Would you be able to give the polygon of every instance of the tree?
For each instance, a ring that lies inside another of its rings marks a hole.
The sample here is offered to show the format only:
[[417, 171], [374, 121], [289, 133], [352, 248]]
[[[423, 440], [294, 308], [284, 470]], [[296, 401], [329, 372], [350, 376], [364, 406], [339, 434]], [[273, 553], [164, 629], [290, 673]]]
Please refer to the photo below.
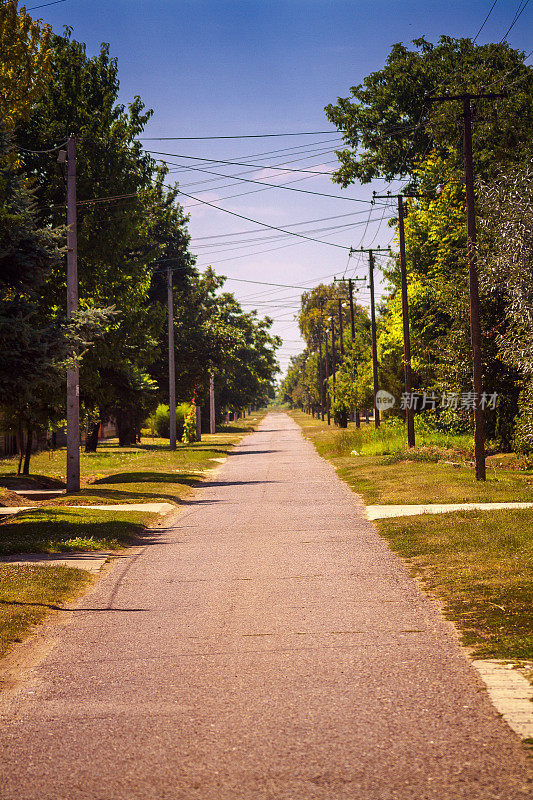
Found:
[[512, 95], [497, 101], [479, 101], [478, 108], [480, 119], [474, 130], [474, 147], [477, 173], [487, 177], [494, 174], [502, 161], [519, 163], [521, 149], [529, 146], [533, 115], [533, 68], [524, 64], [525, 54], [512, 48], [506, 43], [479, 45], [466, 38], [458, 39], [442, 35], [436, 45], [420, 38], [413, 41], [413, 51], [400, 43], [393, 45], [384, 68], [369, 75], [362, 84], [351, 87], [351, 94], [326, 107], [326, 116], [342, 132], [347, 148], [338, 151], [340, 166], [333, 176], [333, 180], [345, 187], [356, 180], [365, 183], [379, 177], [389, 180], [408, 175], [415, 186], [421, 182], [420, 165], [429, 153], [443, 156], [447, 167], [461, 168], [461, 161], [456, 116], [447, 104], [429, 106], [424, 103], [425, 94], [479, 92], [488, 88], [497, 92], [509, 82], [513, 85]]
[[[500, 181], [481, 186], [480, 196], [482, 215], [480, 258], [481, 264], [481, 284], [484, 295], [497, 307], [496, 339], [499, 346], [499, 356], [511, 369], [520, 395], [514, 442], [517, 451], [531, 456], [533, 452], [533, 203], [532, 199], [533, 179], [533, 161], [524, 166], [502, 174]], [[500, 397], [500, 403], [505, 401], [506, 397]]]
[[24, 7], [18, 10], [18, 0], [5, 0], [0, 6], [0, 117], [6, 127], [11, 128], [29, 118], [34, 102], [45, 92], [51, 77], [51, 27], [34, 20], [26, 11]]

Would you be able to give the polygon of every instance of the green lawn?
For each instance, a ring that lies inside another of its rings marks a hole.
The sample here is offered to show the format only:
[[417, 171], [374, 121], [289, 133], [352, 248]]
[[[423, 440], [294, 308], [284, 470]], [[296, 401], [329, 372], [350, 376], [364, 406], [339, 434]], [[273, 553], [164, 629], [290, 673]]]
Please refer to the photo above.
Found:
[[[371, 426], [365, 426], [360, 432], [353, 428], [342, 430], [315, 419], [302, 412], [292, 412], [292, 416], [302, 428], [304, 435], [311, 440], [320, 454], [332, 462], [342, 479], [361, 495], [367, 504], [438, 503], [533, 501], [533, 470], [507, 469], [497, 465], [506, 460], [496, 454], [488, 458], [487, 482], [476, 481], [473, 468], [470, 463], [469, 437], [446, 437], [442, 434], [428, 435], [424, 438], [420, 437], [421, 446], [412, 453], [405, 452], [403, 437], [395, 431], [387, 437], [386, 424], [376, 432]], [[353, 448], [361, 455], [350, 455]]]
[[[176, 503], [190, 492], [192, 487], [201, 477], [202, 471], [217, 465], [213, 459], [225, 457], [245, 433], [253, 429], [263, 415], [258, 413], [225, 427], [219, 433], [203, 435], [201, 442], [190, 445], [178, 443], [177, 451], [171, 452], [168, 447], [168, 440], [144, 438], [142, 443], [134, 447], [121, 448], [115, 439], [99, 444], [96, 454], [81, 452], [81, 492], [45, 502], [47, 506], [90, 504], [115, 504], [164, 501]], [[44, 452], [33, 455], [31, 463], [31, 475], [26, 478], [16, 476], [17, 458], [0, 459], [0, 486], [8, 491], [9, 499], [0, 500], [5, 505], [14, 505], [20, 502], [9, 490], [16, 488], [64, 488], [65, 449], [59, 449], [53, 452]]]
[[458, 624], [464, 643], [472, 647], [475, 657], [533, 660], [533, 509], [485, 512], [471, 511], [380, 520], [375, 523], [394, 551], [408, 560], [412, 571], [421, 577], [425, 586], [444, 602], [446, 614]]
[[[470, 646], [477, 657], [508, 659], [512, 661], [533, 660], [533, 509], [518, 510], [472, 511], [377, 520], [375, 525], [394, 550], [405, 559], [412, 572], [420, 577], [427, 590], [439, 598], [449, 618], [455, 621], [466, 645]], [[533, 501], [533, 471], [517, 468], [516, 458], [495, 453], [488, 458], [487, 482], [477, 482], [469, 463], [471, 456], [468, 437], [448, 437], [444, 440], [428, 435], [414, 453], [406, 453], [403, 439], [397, 431], [387, 432], [386, 425], [376, 433], [369, 425], [359, 432], [351, 428], [343, 431], [300, 412], [292, 412], [292, 416], [323, 457], [332, 462], [341, 478], [369, 504], [395, 504], [457, 502]], [[353, 448], [363, 455], [350, 455]]]
[[0, 565], [0, 656], [4, 655], [12, 644], [23, 639], [32, 625], [41, 622], [50, 611], [61, 607], [61, 603], [77, 595], [91, 583], [91, 576], [84, 570], [64, 567]]

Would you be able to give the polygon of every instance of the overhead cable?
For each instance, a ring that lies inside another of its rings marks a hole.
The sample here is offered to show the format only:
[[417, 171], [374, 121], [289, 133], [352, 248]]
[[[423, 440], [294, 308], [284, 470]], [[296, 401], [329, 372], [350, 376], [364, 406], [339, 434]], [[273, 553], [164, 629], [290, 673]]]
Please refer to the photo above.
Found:
[[478, 37], [483, 29], [491, 14], [498, 1], [499, 0], [494, 0], [490, 9], [482, 23], [480, 27], [472, 41], [475, 43]]
[[306, 136], [315, 135], [336, 134], [337, 130], [329, 130], [327, 131], [295, 132], [281, 133], [274, 133], [249, 135], [236, 135], [183, 137], [138, 137], [143, 140], [160, 141], [185, 141], [208, 140], [243, 139], [271, 138], [287, 136]]

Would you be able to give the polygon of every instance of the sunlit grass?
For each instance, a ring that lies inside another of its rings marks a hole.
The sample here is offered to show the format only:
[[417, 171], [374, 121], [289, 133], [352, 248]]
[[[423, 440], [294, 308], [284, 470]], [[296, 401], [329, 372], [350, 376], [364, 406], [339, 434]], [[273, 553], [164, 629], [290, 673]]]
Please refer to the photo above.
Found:
[[424, 584], [444, 601], [447, 615], [458, 624], [464, 643], [473, 647], [476, 657], [519, 659], [533, 659], [533, 509], [485, 512], [473, 511], [382, 520], [376, 523], [381, 534], [386, 538], [393, 549], [408, 560], [414, 573], [422, 577]]
[[301, 425], [305, 437], [311, 440], [319, 453], [333, 463], [341, 477], [370, 504], [433, 503], [450, 502], [533, 501], [533, 470], [507, 469], [488, 464], [486, 483], [477, 481], [470, 461], [472, 444], [471, 437], [459, 435], [420, 434], [418, 438], [419, 446], [413, 451], [407, 452], [403, 429], [387, 429], [386, 424], [377, 429], [365, 425], [359, 430], [354, 427], [342, 430], [300, 412], [292, 412], [293, 419]]
[[0, 565], [0, 656], [5, 654], [11, 644], [23, 639], [31, 626], [42, 621], [46, 615], [64, 601], [71, 598], [91, 583], [91, 577], [85, 570], [56, 566]]

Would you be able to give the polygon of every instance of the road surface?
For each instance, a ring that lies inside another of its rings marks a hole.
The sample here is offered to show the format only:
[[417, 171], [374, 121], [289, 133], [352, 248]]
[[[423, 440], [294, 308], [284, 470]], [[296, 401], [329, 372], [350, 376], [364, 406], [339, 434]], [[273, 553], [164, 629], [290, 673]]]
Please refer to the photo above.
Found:
[[285, 414], [268, 414], [256, 433], [245, 438], [228, 460], [187, 502], [175, 525], [155, 535], [136, 557], [121, 560], [82, 602], [54, 648], [25, 679], [17, 694], [0, 704], [0, 796], [5, 800], [317, 800], [523, 800], [529, 796], [523, 747], [492, 706], [480, 680], [462, 652], [451, 629], [363, 515], [362, 506]]

